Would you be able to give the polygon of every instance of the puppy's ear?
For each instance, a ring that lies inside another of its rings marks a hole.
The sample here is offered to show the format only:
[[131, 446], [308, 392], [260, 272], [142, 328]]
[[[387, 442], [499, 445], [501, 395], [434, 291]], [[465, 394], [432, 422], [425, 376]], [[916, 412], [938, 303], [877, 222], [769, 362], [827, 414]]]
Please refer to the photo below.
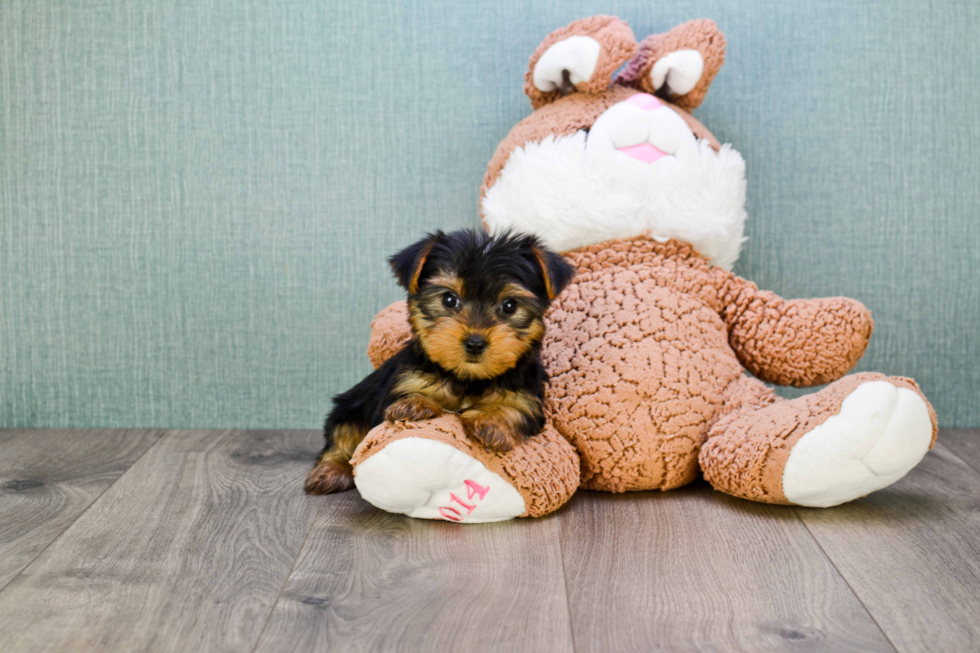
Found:
[[539, 245], [535, 245], [531, 250], [534, 256], [542, 270], [546, 292], [549, 300], [554, 300], [574, 277], [575, 269], [563, 256]]
[[411, 294], [417, 293], [421, 275], [427, 259], [437, 241], [442, 237], [443, 233], [439, 231], [411, 245], [389, 258], [388, 261], [399, 284]]

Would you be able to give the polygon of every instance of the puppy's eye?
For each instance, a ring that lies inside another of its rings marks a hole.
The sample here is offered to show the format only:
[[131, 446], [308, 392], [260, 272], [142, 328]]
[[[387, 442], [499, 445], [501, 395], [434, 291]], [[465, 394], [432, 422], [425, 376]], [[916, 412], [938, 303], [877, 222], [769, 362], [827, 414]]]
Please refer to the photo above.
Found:
[[500, 308], [501, 313], [506, 315], [510, 315], [514, 314], [517, 308], [517, 302], [513, 299], [506, 299], [501, 303]]
[[442, 300], [443, 305], [447, 308], [452, 309], [458, 308], [460, 301], [459, 297], [454, 293], [448, 292], [443, 295]]

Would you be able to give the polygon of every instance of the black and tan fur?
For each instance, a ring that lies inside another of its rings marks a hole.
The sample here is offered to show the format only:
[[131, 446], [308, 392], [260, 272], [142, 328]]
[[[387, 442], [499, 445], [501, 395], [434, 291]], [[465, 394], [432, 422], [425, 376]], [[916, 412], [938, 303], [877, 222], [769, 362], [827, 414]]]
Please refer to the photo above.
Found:
[[437, 232], [393, 256], [389, 261], [400, 284], [407, 290], [412, 339], [395, 355], [349, 391], [336, 396], [325, 426], [326, 446], [306, 481], [306, 492], [318, 494], [347, 490], [354, 484], [349, 458], [366, 433], [383, 421], [414, 421], [435, 418], [446, 412], [457, 413], [468, 435], [492, 450], [505, 452], [543, 428], [543, 400], [547, 376], [539, 357], [544, 330], [543, 316], [553, 298], [570, 282], [574, 269], [559, 255], [544, 248], [534, 236], [511, 234], [491, 237], [481, 232], [461, 231], [450, 233]]

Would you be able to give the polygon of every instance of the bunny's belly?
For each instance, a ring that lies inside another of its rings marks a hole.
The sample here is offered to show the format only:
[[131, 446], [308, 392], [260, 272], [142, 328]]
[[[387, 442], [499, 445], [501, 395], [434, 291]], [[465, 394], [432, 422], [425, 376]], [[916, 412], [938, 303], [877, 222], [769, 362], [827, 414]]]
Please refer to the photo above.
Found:
[[573, 284], [562, 298], [561, 306], [550, 314], [543, 356], [551, 378], [548, 391], [548, 409], [556, 429], [574, 444], [582, 458], [582, 487], [615, 492], [675, 488], [693, 480], [698, 474], [697, 456], [709, 429], [723, 403], [725, 390], [743, 371], [728, 343], [727, 331], [719, 315], [698, 296], [660, 285], [655, 277], [629, 268], [612, 268], [582, 283]]

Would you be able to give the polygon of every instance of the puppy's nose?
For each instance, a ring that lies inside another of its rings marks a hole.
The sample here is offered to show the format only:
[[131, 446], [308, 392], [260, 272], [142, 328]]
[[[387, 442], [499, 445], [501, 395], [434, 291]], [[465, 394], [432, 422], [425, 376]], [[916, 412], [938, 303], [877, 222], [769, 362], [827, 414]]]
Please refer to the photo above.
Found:
[[470, 354], [476, 355], [482, 353], [485, 349], [487, 345], [486, 339], [478, 335], [469, 335], [463, 342], [465, 351]]

